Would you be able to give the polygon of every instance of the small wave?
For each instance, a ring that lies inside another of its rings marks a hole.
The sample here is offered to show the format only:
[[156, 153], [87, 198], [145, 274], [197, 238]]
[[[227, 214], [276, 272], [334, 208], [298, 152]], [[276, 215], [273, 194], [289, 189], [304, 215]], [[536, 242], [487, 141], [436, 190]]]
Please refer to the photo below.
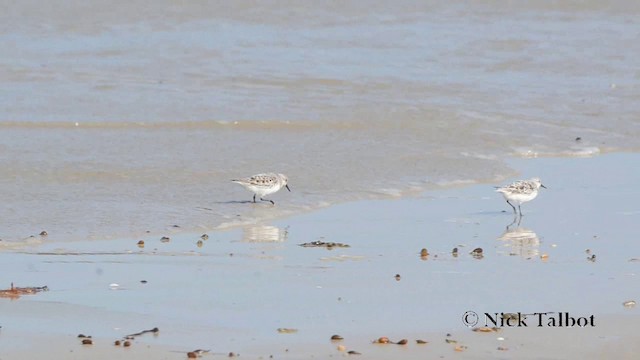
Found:
[[602, 150], [598, 147], [573, 147], [567, 150], [553, 151], [540, 151], [532, 149], [524, 148], [518, 148], [514, 150], [516, 156], [524, 158], [552, 157], [590, 157], [595, 156], [601, 154]]
[[379, 189], [373, 190], [374, 193], [380, 194], [393, 197], [402, 197], [404, 192], [400, 189], [394, 188], [381, 188]]
[[497, 159], [497, 155], [490, 154], [474, 153], [465, 152], [461, 152], [460, 155], [467, 157], [485, 160], [495, 160]]
[[515, 148], [514, 151], [516, 156], [526, 158], [536, 158], [541, 155], [536, 151], [532, 149], [520, 148]]
[[577, 148], [569, 150], [564, 152], [563, 155], [567, 156], [580, 157], [589, 157], [593, 156], [598, 155], [601, 153], [601, 149], [597, 147], [585, 147], [583, 148]]

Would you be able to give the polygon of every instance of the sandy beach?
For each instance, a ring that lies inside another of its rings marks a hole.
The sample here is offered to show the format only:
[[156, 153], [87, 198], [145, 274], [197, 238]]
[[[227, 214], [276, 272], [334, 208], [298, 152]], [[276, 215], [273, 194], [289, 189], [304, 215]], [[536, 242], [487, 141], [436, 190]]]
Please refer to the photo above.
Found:
[[[357, 351], [365, 359], [406, 358], [516, 358], [520, 359], [633, 358], [640, 349], [633, 328], [640, 315], [636, 307], [623, 307], [623, 302], [640, 299], [638, 272], [640, 249], [633, 232], [639, 215], [638, 172], [627, 165], [639, 161], [637, 154], [614, 154], [588, 158], [547, 158], [512, 161], [522, 176], [540, 176], [549, 189], [523, 208], [524, 218], [507, 229], [513, 217], [508, 206], [488, 183], [430, 192], [412, 198], [344, 203], [314, 212], [227, 231], [210, 232], [208, 240], [200, 240], [201, 234], [166, 234], [168, 241], [155, 237], [101, 241], [51, 242], [44, 238], [39, 243], [0, 251], [0, 270], [6, 286], [48, 286], [48, 291], [13, 299], [0, 299], [0, 357], [8, 359], [31, 358], [67, 359], [80, 358], [186, 358], [188, 352], [198, 349], [211, 350], [201, 358], [215, 358], [233, 353], [249, 359], [297, 359], [351, 357], [346, 351]], [[485, 313], [551, 313], [540, 327], [536, 316], [528, 317], [528, 327], [501, 326], [498, 332], [476, 333], [462, 323], [466, 311]], [[593, 327], [549, 327], [548, 318], [565, 312], [576, 318], [594, 316]], [[136, 337], [129, 348], [113, 345], [115, 340], [156, 326], [160, 332]], [[312, 248], [298, 246], [313, 241], [343, 243], [350, 247]], [[407, 345], [371, 343], [382, 336], [396, 342], [407, 338]], [[95, 345], [81, 345], [78, 334], [92, 335]], [[477, 260], [469, 252], [482, 247], [484, 256]], [[343, 336], [343, 341], [330, 341], [332, 334]], [[419, 256], [422, 248], [429, 250], [426, 259]], [[458, 248], [458, 257], [452, 255], [452, 248]], [[143, 249], [136, 244], [144, 239]]]

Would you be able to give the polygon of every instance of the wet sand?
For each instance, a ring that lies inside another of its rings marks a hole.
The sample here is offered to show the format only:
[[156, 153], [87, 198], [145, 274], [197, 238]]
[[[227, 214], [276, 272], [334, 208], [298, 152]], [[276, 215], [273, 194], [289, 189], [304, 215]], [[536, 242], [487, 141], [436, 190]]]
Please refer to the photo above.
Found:
[[[235, 353], [246, 359], [358, 357], [336, 349], [339, 345], [362, 354], [361, 359], [413, 358], [632, 358], [640, 351], [634, 326], [640, 318], [637, 307], [625, 308], [622, 302], [640, 299], [638, 272], [640, 249], [635, 231], [640, 213], [640, 172], [628, 165], [640, 161], [638, 154], [614, 154], [584, 159], [555, 158], [515, 160], [510, 164], [525, 178], [539, 175], [547, 187], [535, 201], [524, 205], [522, 222], [511, 225], [510, 208], [488, 183], [425, 193], [418, 197], [393, 200], [349, 202], [302, 215], [226, 231], [213, 232], [199, 245], [200, 234], [170, 233], [168, 243], [156, 236], [104, 241], [53, 242], [43, 238], [39, 244], [0, 248], [0, 271], [5, 289], [13, 282], [17, 286], [49, 286], [49, 291], [13, 299], [0, 298], [0, 357], [64, 359], [83, 358], [185, 358], [188, 350], [211, 349], [204, 359]], [[479, 314], [507, 312], [567, 312], [574, 317], [594, 317], [594, 327], [537, 327], [537, 321], [528, 320], [529, 327], [502, 328], [499, 332], [477, 333], [464, 326], [462, 316], [469, 310]], [[137, 337], [130, 348], [114, 347], [112, 342], [137, 331], [159, 327], [159, 333]], [[349, 248], [306, 248], [297, 245], [313, 241], [345, 243]], [[383, 335], [394, 341], [408, 339], [408, 345], [370, 343]], [[93, 335], [94, 345], [81, 345], [77, 334]], [[469, 252], [478, 247], [483, 248], [483, 259], [472, 258]], [[345, 337], [342, 342], [329, 341], [334, 333]], [[419, 256], [423, 247], [431, 254], [425, 259]], [[143, 249], [136, 245], [139, 240], [146, 241]], [[458, 248], [458, 257], [452, 256], [452, 248]], [[277, 329], [296, 329], [292, 334]]]

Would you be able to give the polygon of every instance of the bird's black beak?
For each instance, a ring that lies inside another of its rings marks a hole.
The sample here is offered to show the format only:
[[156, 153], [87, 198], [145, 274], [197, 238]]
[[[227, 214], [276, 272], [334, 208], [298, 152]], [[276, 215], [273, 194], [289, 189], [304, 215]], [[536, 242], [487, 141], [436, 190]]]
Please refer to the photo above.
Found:
[[289, 192], [291, 192], [290, 188], [289, 188], [288, 184], [286, 185], [285, 186]]
[[540, 186], [543, 188], [547, 189], [547, 187], [541, 184]]

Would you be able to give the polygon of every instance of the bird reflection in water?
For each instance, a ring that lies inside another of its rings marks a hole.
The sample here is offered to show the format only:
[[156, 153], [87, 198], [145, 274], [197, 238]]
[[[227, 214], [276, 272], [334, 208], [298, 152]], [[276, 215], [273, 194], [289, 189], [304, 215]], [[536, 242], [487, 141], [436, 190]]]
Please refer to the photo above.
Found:
[[505, 232], [497, 239], [504, 242], [504, 246], [509, 248], [509, 255], [519, 256], [526, 258], [534, 257], [539, 255], [539, 249], [540, 241], [537, 235], [533, 230], [522, 227], [520, 223], [521, 219], [520, 217], [514, 218], [513, 222], [507, 225]]
[[274, 226], [266, 225], [257, 225], [253, 226], [248, 226], [243, 228], [243, 241], [248, 242], [282, 242], [286, 241], [288, 234], [287, 228], [282, 229]]

